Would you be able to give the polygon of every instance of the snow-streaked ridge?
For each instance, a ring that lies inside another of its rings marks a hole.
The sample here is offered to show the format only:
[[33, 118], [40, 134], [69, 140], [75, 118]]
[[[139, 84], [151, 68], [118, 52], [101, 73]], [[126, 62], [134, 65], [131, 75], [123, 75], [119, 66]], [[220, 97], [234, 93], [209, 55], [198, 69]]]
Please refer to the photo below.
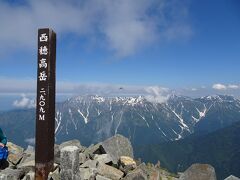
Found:
[[82, 113], [80, 109], [78, 109], [79, 114], [83, 117], [85, 124], [89, 123], [88, 122], [89, 111], [88, 108], [89, 110], [89, 106], [87, 109], [87, 113], [86, 116]]

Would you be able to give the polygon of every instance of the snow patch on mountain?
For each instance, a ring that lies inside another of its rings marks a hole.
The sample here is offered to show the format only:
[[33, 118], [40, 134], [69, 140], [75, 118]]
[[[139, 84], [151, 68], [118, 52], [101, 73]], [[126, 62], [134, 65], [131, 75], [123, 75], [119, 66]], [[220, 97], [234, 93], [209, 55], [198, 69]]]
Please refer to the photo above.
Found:
[[92, 96], [92, 99], [99, 103], [106, 101], [105, 100], [105, 98], [97, 95], [96, 96]]
[[164, 132], [160, 127], [156, 121], [155, 124], [160, 132], [166, 137], [168, 136], [164, 133]]
[[79, 113], [83, 118], [86, 125], [88, 122], [89, 111], [88, 110], [89, 106], [87, 109], [87, 115], [85, 116], [80, 110], [79, 108], [78, 111]]
[[56, 113], [55, 122], [56, 126], [55, 124], [55, 133], [56, 135], [58, 131], [61, 124], [62, 119], [62, 115], [61, 112], [57, 111]]
[[75, 123], [75, 120], [74, 120], [72, 112], [70, 108], [68, 110], [70, 116], [70, 120], [71, 119], [74, 126], [75, 130], [77, 130], [77, 120]]
[[138, 114], [145, 122], [148, 128], [149, 128], [149, 125], [146, 119], [145, 118], [145, 117], [138, 113]]
[[178, 140], [182, 138], [183, 137], [179, 134], [173, 129], [171, 130], [175, 133], [174, 134], [178, 135], [176, 136], [178, 137], [173, 140]]
[[179, 121], [181, 125], [181, 127], [189, 131], [189, 127], [184, 123], [184, 121], [180, 115], [176, 113], [173, 109], [170, 108], [171, 110], [174, 114], [180, 121]]
[[192, 117], [196, 123], [200, 121], [201, 119], [205, 117], [208, 110], [206, 107], [205, 103], [204, 105], [204, 107], [203, 111], [200, 111], [197, 107], [195, 108], [199, 114], [199, 117], [197, 118], [193, 116]]
[[121, 110], [121, 112], [118, 124], [117, 125], [115, 131], [115, 136], [117, 134], [118, 130], [119, 127], [122, 121], [123, 110], [122, 112]]

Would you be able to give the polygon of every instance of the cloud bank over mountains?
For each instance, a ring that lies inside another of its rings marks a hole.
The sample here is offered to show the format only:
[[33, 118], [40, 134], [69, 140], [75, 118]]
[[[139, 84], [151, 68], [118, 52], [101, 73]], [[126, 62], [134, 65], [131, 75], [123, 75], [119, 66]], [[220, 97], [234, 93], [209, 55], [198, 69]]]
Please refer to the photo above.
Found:
[[[160, 85], [134, 85], [118, 84], [96, 83], [82, 83], [72, 82], [56, 81], [56, 94], [60, 101], [74, 96], [83, 95], [94, 95], [96, 94], [102, 96], [137, 96], [141, 95], [145, 96], [147, 100], [156, 103], [163, 103], [169, 98], [171, 94], [181, 95], [193, 97], [198, 97], [217, 94], [224, 94], [232, 95], [238, 98], [240, 97], [240, 84], [231, 84], [227, 85], [216, 83], [211, 86], [206, 86], [186, 88], [181, 88], [175, 89], [167, 87]], [[36, 85], [36, 81], [32, 79], [28, 78], [22, 79], [17, 79], [4, 77], [0, 77], [0, 97], [7, 97], [11, 96], [17, 97], [16, 100], [12, 101], [12, 106], [19, 108], [31, 108], [35, 106]]]
[[[231, 84], [232, 85], [214, 84], [210, 88], [205, 87], [184, 89], [174, 90], [164, 87], [158, 86], [145, 86], [123, 85], [103, 84], [99, 83], [85, 84], [69, 83], [59, 82], [57, 88], [57, 97], [64, 96], [64, 98], [59, 101], [65, 100], [67, 96], [69, 98], [80, 95], [97, 95], [110, 97], [119, 96], [143, 96], [149, 101], [155, 103], [163, 103], [167, 101], [169, 97], [173, 94], [193, 97], [197, 97], [209, 95], [220, 94], [229, 94], [235, 96], [236, 98], [240, 98], [239, 89], [240, 86]], [[21, 96], [17, 100], [13, 101], [12, 106], [16, 108], [33, 108], [36, 106], [35, 101], [35, 92], [29, 93], [23, 93], [21, 94], [16, 92], [12, 94], [17, 97]], [[1, 87], [0, 90], [0, 95], [5, 93], [1, 93]], [[9, 92], [8, 95], [12, 95]], [[34, 89], [34, 87], [31, 88]]]

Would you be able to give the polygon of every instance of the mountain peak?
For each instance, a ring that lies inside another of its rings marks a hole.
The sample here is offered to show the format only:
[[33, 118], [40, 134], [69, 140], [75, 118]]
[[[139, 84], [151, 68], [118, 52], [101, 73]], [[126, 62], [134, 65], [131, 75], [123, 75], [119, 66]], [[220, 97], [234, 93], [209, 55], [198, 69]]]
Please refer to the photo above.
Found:
[[236, 100], [234, 97], [235, 96], [227, 95], [208, 95], [210, 96], [205, 96], [200, 98], [200, 99], [210, 101], [214, 101], [221, 102], [226, 101], [224, 102], [228, 101], [226, 102], [232, 102]]

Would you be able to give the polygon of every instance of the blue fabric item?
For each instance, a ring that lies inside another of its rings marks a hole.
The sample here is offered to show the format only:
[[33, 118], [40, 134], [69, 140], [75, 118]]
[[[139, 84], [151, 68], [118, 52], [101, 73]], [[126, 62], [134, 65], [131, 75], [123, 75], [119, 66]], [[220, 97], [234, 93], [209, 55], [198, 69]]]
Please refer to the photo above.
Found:
[[8, 149], [5, 145], [5, 147], [0, 147], [0, 160], [7, 160], [8, 154]]

